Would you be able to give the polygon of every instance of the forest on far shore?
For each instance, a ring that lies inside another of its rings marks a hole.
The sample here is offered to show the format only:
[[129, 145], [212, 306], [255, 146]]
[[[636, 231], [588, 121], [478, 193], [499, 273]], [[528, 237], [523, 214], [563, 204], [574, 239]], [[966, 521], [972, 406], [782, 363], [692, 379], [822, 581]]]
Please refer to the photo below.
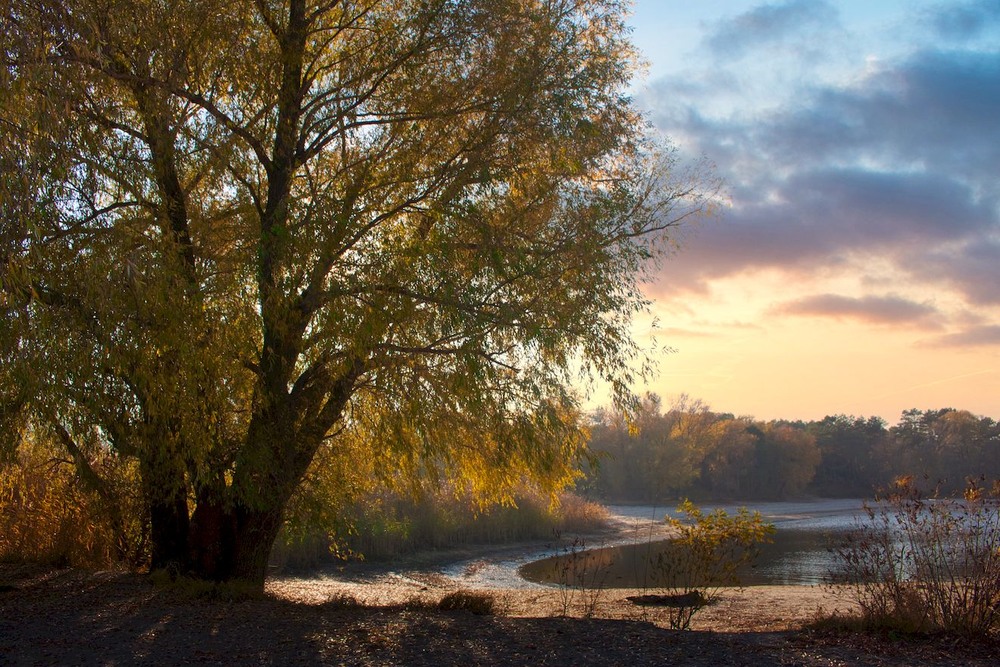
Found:
[[[818, 421], [765, 421], [713, 411], [700, 402], [684, 398], [666, 408], [657, 396], [647, 396], [631, 422], [607, 409], [585, 417], [590, 451], [575, 482], [570, 475], [562, 492], [554, 496], [524, 480], [507, 502], [478, 498], [461, 481], [442, 479], [415, 487], [402, 484], [387, 487], [357, 461], [348, 475], [320, 467], [289, 506], [282, 531], [270, 558], [273, 567], [309, 568], [338, 557], [392, 558], [414, 551], [483, 543], [505, 543], [599, 530], [607, 522], [607, 510], [594, 501], [675, 505], [681, 499], [746, 502], [824, 497], [869, 498], [901, 476], [912, 476], [919, 487], [947, 494], [962, 492], [967, 477], [1000, 480], [1000, 423], [958, 409], [907, 410], [892, 427], [878, 417], [830, 416]], [[32, 561], [104, 567], [117, 562], [142, 569], [149, 563], [149, 528], [135, 470], [108, 453], [93, 462], [116, 481], [111, 498], [95, 494], [54, 442], [36, 429], [7, 460], [0, 460], [0, 561]]]
[[882, 418], [833, 415], [818, 421], [764, 421], [712, 411], [700, 402], [683, 397], [667, 409], [656, 395], [646, 396], [638, 417], [630, 424], [610, 410], [595, 413], [589, 446], [596, 458], [578, 489], [600, 500], [657, 503], [688, 497], [697, 500], [780, 500], [810, 496], [827, 497], [869, 497], [901, 476], [913, 476], [922, 487], [946, 494], [962, 490], [968, 477], [1000, 479], [1000, 422], [953, 408], [903, 411], [898, 423], [890, 427]]

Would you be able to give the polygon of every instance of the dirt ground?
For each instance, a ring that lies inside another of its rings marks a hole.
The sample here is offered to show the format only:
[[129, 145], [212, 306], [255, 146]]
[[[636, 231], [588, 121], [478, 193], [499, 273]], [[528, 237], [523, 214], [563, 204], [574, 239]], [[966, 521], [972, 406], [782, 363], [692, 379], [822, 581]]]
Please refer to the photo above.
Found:
[[[698, 611], [692, 619], [692, 629], [717, 632], [762, 631], [780, 631], [800, 628], [824, 614], [853, 611], [855, 607], [847, 598], [820, 587], [800, 586], [757, 586], [740, 589], [722, 589], [719, 601]], [[433, 573], [408, 572], [404, 575], [391, 573], [368, 576], [317, 578], [279, 577], [268, 582], [267, 591], [278, 598], [310, 604], [321, 604], [331, 599], [348, 596], [365, 605], [374, 606], [401, 605], [412, 601], [435, 602], [445, 594], [459, 589], [478, 590], [460, 586], [450, 579]], [[646, 621], [665, 627], [667, 623], [662, 608], [635, 605], [626, 598], [653, 592], [639, 589], [610, 589], [590, 590], [551, 588], [479, 589], [491, 593], [499, 602], [499, 606], [505, 616], [524, 618], [538, 618], [563, 616]]]
[[[777, 587], [727, 592], [722, 601], [698, 614], [693, 631], [665, 630], [654, 611], [639, 610], [625, 600], [626, 591], [606, 591], [597, 597], [593, 617], [562, 616], [564, 599], [558, 590], [540, 589], [493, 591], [501, 601], [501, 612], [483, 616], [464, 611], [440, 611], [436, 604], [454, 583], [435, 577], [382, 574], [375, 577], [277, 578], [269, 582], [265, 596], [230, 597], [228, 593], [197, 594], [178, 586], [157, 586], [148, 576], [119, 572], [90, 572], [0, 565], [0, 665], [289, 665], [459, 666], [546, 665], [551, 667], [677, 665], [693, 667], [740, 666], [823, 667], [859, 665], [886, 667], [984, 667], [997, 664], [998, 646], [937, 640], [919, 641], [814, 632], [795, 628], [831, 602], [820, 589]], [[569, 604], [568, 614], [587, 612], [587, 604], [581, 597]]]

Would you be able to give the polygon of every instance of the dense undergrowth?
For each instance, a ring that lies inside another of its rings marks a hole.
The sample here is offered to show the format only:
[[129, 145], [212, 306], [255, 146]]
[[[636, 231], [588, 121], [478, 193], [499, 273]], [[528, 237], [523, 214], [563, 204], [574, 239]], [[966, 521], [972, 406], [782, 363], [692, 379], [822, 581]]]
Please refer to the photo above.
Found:
[[356, 558], [379, 560], [426, 550], [450, 548], [479, 544], [500, 544], [550, 538], [557, 534], [594, 532], [606, 527], [608, 512], [603, 506], [570, 493], [562, 493], [555, 499], [527, 488], [515, 496], [512, 503], [480, 507], [472, 498], [443, 492], [418, 497], [395, 495], [375, 497], [346, 509], [341, 523], [333, 529], [323, 525], [291, 526], [280, 536], [272, 556], [274, 567], [296, 569], [313, 567], [333, 558]]
[[[478, 544], [496, 544], [552, 537], [556, 533], [590, 532], [603, 527], [608, 517], [605, 508], [567, 492], [551, 497], [526, 485], [505, 504], [481, 504], [473, 496], [446, 489], [428, 490], [421, 494], [403, 493], [364, 494], [348, 502], [325, 507], [323, 512], [293, 512], [272, 553], [272, 570], [310, 568], [336, 558], [386, 559], [423, 550]], [[53, 444], [41, 439], [23, 444], [12, 459], [0, 464], [0, 561], [21, 561], [92, 568], [118, 566], [142, 569], [148, 561], [148, 533], [135, 470], [124, 467], [113, 468], [117, 460], [91, 461], [113, 484], [98, 491], [87, 483], [79, 468]]]
[[25, 440], [11, 459], [0, 463], [0, 560], [32, 562], [77, 567], [139, 566], [148, 559], [148, 530], [144, 517], [144, 509], [136, 492], [137, 476], [134, 470], [111, 458], [90, 462], [91, 466], [101, 468], [111, 482], [99, 492], [87, 484], [76, 465], [47, 440]]

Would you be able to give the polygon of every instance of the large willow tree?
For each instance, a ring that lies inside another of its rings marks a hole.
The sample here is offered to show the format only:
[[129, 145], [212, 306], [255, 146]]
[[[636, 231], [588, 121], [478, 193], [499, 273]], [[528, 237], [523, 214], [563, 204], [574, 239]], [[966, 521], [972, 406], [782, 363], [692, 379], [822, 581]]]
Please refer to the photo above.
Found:
[[567, 475], [576, 451], [571, 384], [587, 378], [609, 382], [621, 395], [644, 363], [629, 335], [630, 317], [645, 304], [638, 287], [644, 265], [667, 247], [667, 230], [707, 205], [694, 183], [676, 178], [642, 139], [644, 124], [624, 92], [636, 62], [616, 0], [3, 0], [0, 183], [2, 306], [0, 408], [7, 430], [28, 424], [46, 429], [66, 447], [85, 479], [100, 493], [105, 482], [90, 461], [98, 450], [134, 462], [149, 514], [154, 568], [175, 562], [199, 576], [260, 582], [285, 509], [318, 454], [364, 456], [366, 467], [417, 476], [431, 472], [458, 475], [471, 484], [500, 489], [525, 475], [549, 482]]

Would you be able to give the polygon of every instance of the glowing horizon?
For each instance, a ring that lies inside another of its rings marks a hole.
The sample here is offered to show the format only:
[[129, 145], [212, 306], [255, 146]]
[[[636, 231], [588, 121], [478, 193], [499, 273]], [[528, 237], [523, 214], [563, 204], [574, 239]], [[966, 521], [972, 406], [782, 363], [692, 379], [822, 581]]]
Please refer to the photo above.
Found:
[[684, 237], [679, 255], [666, 262], [647, 288], [659, 326], [637, 322], [637, 337], [676, 349], [673, 354], [658, 354], [660, 376], [646, 388], [666, 398], [684, 393], [720, 411], [766, 419], [819, 419], [829, 414], [878, 415], [893, 425], [905, 409], [957, 408], [1000, 419], [1000, 184], [1000, 8], [995, 2], [826, 2], [822, 0], [682, 3], [671, 0], [639, 0], [634, 9], [635, 40], [649, 62], [649, 75], [634, 85], [635, 98], [657, 130], [672, 139], [686, 156], [707, 156], [726, 180], [731, 205], [717, 220], [706, 221]]

